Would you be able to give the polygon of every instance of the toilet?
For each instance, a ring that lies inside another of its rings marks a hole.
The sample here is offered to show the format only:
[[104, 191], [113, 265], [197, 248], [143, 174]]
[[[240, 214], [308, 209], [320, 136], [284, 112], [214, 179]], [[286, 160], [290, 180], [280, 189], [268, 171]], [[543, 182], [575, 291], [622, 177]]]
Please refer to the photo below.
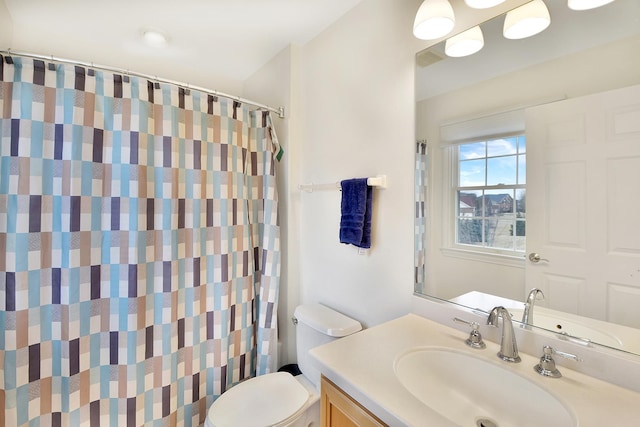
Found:
[[310, 349], [356, 332], [362, 329], [359, 322], [320, 304], [299, 305], [295, 310], [293, 320], [296, 325], [297, 356], [299, 368], [302, 374], [295, 377], [287, 372], [277, 372], [256, 377], [242, 382], [223, 393], [209, 408], [204, 427], [319, 427], [320, 411], [320, 372], [312, 364], [308, 353]]

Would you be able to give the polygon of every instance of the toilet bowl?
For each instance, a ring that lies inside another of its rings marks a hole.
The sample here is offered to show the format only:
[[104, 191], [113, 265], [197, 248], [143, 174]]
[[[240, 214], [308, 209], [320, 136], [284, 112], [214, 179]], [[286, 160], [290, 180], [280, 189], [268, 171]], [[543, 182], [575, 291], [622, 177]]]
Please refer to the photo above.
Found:
[[294, 312], [294, 322], [296, 326], [297, 354], [299, 367], [302, 374], [294, 376], [287, 372], [271, 373], [246, 380], [227, 390], [209, 407], [204, 427], [319, 427], [320, 409], [320, 397], [319, 393], [320, 373], [312, 364], [307, 351], [317, 346], [354, 333], [362, 329], [360, 323], [325, 306], [319, 304], [299, 305]]

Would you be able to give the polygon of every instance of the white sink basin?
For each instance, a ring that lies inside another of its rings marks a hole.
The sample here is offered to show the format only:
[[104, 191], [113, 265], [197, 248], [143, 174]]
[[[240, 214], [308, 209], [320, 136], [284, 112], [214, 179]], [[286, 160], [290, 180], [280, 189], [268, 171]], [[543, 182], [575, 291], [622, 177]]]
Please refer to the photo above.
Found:
[[436, 412], [460, 426], [530, 427], [549, 426], [559, 426], [568, 427], [577, 425], [573, 415], [554, 395], [517, 373], [510, 370], [509, 366], [503, 367], [496, 356], [496, 363], [467, 354], [443, 348], [430, 347], [417, 349], [403, 354], [396, 359], [394, 368], [396, 376], [400, 382], [412, 395]]

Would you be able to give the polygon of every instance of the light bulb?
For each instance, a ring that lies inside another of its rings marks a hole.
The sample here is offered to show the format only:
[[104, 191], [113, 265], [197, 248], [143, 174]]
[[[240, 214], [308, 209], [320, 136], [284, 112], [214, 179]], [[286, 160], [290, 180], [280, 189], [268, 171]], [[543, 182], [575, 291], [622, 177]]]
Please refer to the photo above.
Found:
[[453, 9], [448, 0], [424, 0], [417, 13], [415, 18], [413, 30], [414, 36], [420, 39], [427, 40], [433, 40], [444, 36], [451, 32], [455, 24], [455, 19]]
[[484, 9], [493, 7], [500, 4], [504, 2], [506, 0], [465, 0], [465, 2], [469, 7], [477, 9]]
[[595, 8], [600, 7], [607, 4], [615, 0], [568, 0], [568, 7], [573, 10], [586, 10]]
[[484, 45], [484, 40], [482, 32], [479, 26], [476, 26], [472, 28], [448, 39], [445, 44], [445, 52], [447, 56], [454, 57], [461, 57], [471, 55], [481, 50]]
[[532, 36], [541, 32], [550, 25], [550, 17], [549, 12], [545, 4], [542, 0], [535, 0], [508, 12], [505, 18], [503, 30], [504, 37], [508, 39], [520, 39]]

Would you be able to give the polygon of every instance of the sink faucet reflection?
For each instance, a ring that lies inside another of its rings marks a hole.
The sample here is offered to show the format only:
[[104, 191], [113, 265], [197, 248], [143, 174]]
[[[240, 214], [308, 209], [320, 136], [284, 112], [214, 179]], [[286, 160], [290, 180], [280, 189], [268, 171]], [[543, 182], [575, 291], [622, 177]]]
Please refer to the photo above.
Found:
[[526, 298], [522, 319], [523, 327], [530, 329], [530, 326], [533, 325], [533, 311], [535, 303], [539, 294], [544, 300], [544, 294], [540, 289], [536, 288], [532, 288], [528, 295], [527, 300]]
[[503, 322], [501, 343], [501, 347], [498, 355], [502, 360], [510, 362], [520, 362], [521, 358], [519, 357], [513, 325], [511, 317], [507, 309], [502, 306], [497, 306], [492, 309], [487, 320], [487, 324], [493, 326], [498, 327], [498, 318], [502, 316]]

